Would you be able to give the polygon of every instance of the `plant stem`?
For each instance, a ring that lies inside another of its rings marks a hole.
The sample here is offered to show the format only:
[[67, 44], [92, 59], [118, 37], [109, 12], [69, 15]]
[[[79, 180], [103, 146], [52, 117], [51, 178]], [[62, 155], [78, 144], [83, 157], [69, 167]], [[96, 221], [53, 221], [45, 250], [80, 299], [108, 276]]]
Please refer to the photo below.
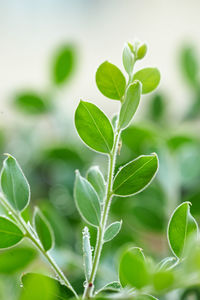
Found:
[[61, 283], [63, 282], [73, 293], [78, 300], [79, 298], [79, 297], [74, 289], [62, 271], [47, 251], [46, 253], [39, 241], [31, 231], [24, 220], [21, 216], [21, 215], [16, 212], [12, 207], [4, 198], [0, 193], [0, 200], [3, 205], [8, 211], [9, 212], [11, 212], [12, 216], [20, 226], [23, 229], [25, 237], [29, 238], [34, 245], [47, 260], [51, 266], [55, 273], [58, 277]]
[[101, 254], [104, 242], [103, 239], [107, 223], [107, 220], [110, 207], [113, 194], [112, 189], [113, 182], [113, 178], [115, 166], [116, 157], [118, 149], [118, 145], [121, 132], [117, 121], [117, 128], [115, 133], [113, 149], [109, 155], [109, 159], [108, 174], [107, 183], [108, 181], [107, 187], [106, 196], [103, 208], [102, 216], [100, 225], [98, 229], [97, 240], [94, 257], [92, 269], [89, 281], [86, 286], [84, 292], [83, 299], [89, 298], [92, 296], [96, 274], [99, 264]]

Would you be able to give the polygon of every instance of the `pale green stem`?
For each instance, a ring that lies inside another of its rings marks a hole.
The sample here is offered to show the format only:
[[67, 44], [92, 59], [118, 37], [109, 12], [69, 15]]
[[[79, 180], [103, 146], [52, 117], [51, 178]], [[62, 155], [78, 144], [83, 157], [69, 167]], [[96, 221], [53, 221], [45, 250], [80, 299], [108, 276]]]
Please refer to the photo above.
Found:
[[34, 245], [47, 260], [56, 274], [60, 280], [60, 282], [65, 284], [73, 293], [78, 300], [79, 298], [79, 297], [74, 289], [62, 271], [48, 252], [45, 251], [39, 241], [34, 235], [28, 227], [26, 223], [21, 216], [21, 215], [16, 212], [12, 207], [4, 198], [1, 194], [0, 196], [0, 200], [4, 207], [11, 213], [13, 217], [23, 230], [24, 232], [25, 237], [29, 238]]
[[107, 220], [113, 194], [112, 192], [113, 178], [114, 171], [115, 167], [115, 162], [118, 149], [118, 145], [121, 131], [117, 125], [117, 129], [115, 135], [114, 143], [112, 151], [109, 155], [109, 161], [108, 174], [107, 183], [108, 181], [107, 188], [106, 196], [105, 200], [100, 225], [98, 229], [97, 240], [94, 257], [92, 270], [91, 273], [90, 277], [84, 292], [83, 299], [89, 298], [93, 295], [92, 294], [94, 287], [94, 283], [96, 275], [97, 270], [99, 265], [100, 258], [104, 242], [103, 239], [107, 223]]

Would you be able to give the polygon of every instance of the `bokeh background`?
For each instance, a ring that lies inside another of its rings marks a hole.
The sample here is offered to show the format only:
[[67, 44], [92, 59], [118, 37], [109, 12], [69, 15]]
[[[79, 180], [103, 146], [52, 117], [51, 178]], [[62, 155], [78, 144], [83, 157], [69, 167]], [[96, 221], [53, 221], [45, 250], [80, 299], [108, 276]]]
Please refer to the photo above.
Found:
[[[118, 166], [139, 155], [156, 151], [160, 159], [160, 170], [156, 180], [148, 189], [139, 195], [128, 199], [114, 199], [112, 208], [111, 221], [125, 218], [121, 234], [104, 248], [101, 268], [96, 282], [100, 288], [105, 282], [105, 271], [110, 280], [116, 279], [117, 259], [121, 247], [128, 243], [143, 247], [148, 255], [160, 260], [169, 253], [166, 237], [166, 227], [169, 216], [175, 207], [183, 201], [187, 200], [193, 202], [192, 213], [200, 219], [200, 138], [199, 134], [200, 126], [199, 118], [200, 114], [200, 57], [199, 18], [200, 4], [198, 0], [183, 1], [145, 0], [78, 0], [8, 1], [0, 0], [0, 162], [4, 159], [3, 152], [9, 152], [17, 158], [24, 170], [32, 188], [32, 206], [36, 204], [40, 207], [54, 228], [56, 239], [56, 246], [52, 254], [72, 280], [78, 291], [82, 290], [83, 275], [81, 255], [81, 231], [84, 225], [76, 211], [73, 199], [74, 170], [79, 168], [84, 175], [91, 164], [100, 164], [102, 172], [106, 175], [106, 158], [93, 152], [85, 147], [76, 134], [73, 123], [74, 111], [80, 99], [92, 101], [105, 111], [110, 118], [118, 109], [118, 103], [102, 96], [95, 85], [95, 73], [99, 64], [107, 59], [122, 69], [122, 50], [125, 42], [137, 38], [148, 43], [148, 53], [145, 59], [136, 65], [136, 69], [146, 66], [155, 66], [159, 68], [162, 78], [158, 90], [150, 95], [143, 97], [133, 124], [122, 136], [123, 148], [117, 162]], [[43, 260], [37, 256], [30, 244], [24, 242], [21, 246], [8, 252], [0, 251], [0, 299], [15, 300], [20, 292], [20, 274], [25, 271], [40, 271], [47, 274], [51, 271]], [[60, 59], [67, 70], [67, 77], [60, 81], [55, 74], [56, 64]], [[24, 219], [31, 217], [31, 208], [24, 213]], [[173, 299], [180, 299], [182, 291], [178, 291]], [[27, 256], [27, 263], [25, 264], [19, 252]], [[91, 229], [93, 246], [96, 233]]]

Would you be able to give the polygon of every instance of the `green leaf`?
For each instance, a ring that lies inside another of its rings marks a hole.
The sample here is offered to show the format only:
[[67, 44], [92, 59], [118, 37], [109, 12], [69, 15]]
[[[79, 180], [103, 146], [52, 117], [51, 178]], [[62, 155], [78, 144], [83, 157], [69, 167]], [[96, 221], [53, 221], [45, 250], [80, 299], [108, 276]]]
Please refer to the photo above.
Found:
[[130, 48], [127, 43], [126, 43], [123, 50], [122, 61], [123, 59], [123, 65], [126, 71], [130, 76], [131, 74], [133, 69], [134, 63], [134, 57], [133, 53], [132, 53]]
[[87, 282], [89, 282], [90, 274], [91, 276], [92, 266], [92, 251], [90, 243], [90, 235], [88, 227], [85, 227], [82, 233], [83, 233], [83, 255], [84, 265], [85, 275]]
[[160, 73], [158, 69], [156, 68], [144, 68], [135, 73], [133, 77], [133, 81], [135, 80], [139, 80], [142, 84], [142, 94], [144, 94], [152, 92], [158, 85], [160, 81]]
[[73, 297], [73, 293], [65, 286], [67, 285], [63, 285], [57, 280], [52, 278], [41, 274], [33, 273], [28, 273], [24, 275], [23, 275], [21, 279], [23, 286], [23, 291], [20, 300], [37, 300], [66, 300], [72, 297]]
[[120, 169], [119, 170], [114, 179], [113, 188], [113, 192], [115, 195], [122, 196], [128, 196], [133, 195], [140, 192], [145, 188], [148, 186], [155, 176], [157, 172], [158, 168], [158, 159], [157, 155], [154, 153], [150, 155], [143, 155], [130, 162], [124, 166]]
[[172, 287], [173, 284], [175, 279], [174, 276], [173, 272], [169, 270], [161, 270], [163, 271], [156, 272], [153, 277], [153, 284], [154, 288], [156, 291], [160, 291], [165, 290], [171, 287]]
[[82, 177], [78, 171], [77, 170], [76, 175], [74, 194], [76, 205], [79, 212], [83, 219], [91, 225], [95, 226], [99, 226], [101, 217], [101, 211], [100, 204], [97, 193], [96, 192], [92, 186], [86, 179]]
[[87, 179], [91, 184], [97, 193], [99, 198], [100, 202], [103, 202], [105, 197], [106, 191], [106, 184], [103, 175], [100, 170], [98, 166], [93, 166], [88, 170], [87, 175]]
[[110, 153], [113, 147], [114, 135], [112, 125], [107, 117], [97, 106], [93, 104], [88, 102], [80, 101], [75, 113], [75, 125], [78, 133], [82, 140], [90, 147], [95, 150], [99, 152], [106, 153]]
[[23, 232], [10, 220], [4, 217], [0, 217], [0, 249], [7, 248], [11, 247], [17, 244], [21, 241], [24, 236]]
[[157, 268], [159, 271], [163, 270], [167, 270], [169, 268], [173, 268], [173, 265], [174, 267], [177, 263], [177, 258], [175, 257], [167, 257], [165, 258], [159, 262], [158, 266], [157, 264]]
[[50, 110], [50, 106], [47, 98], [46, 100], [45, 97], [35, 92], [31, 91], [26, 91], [28, 92], [23, 92], [17, 95], [16, 96], [14, 100], [14, 105], [15, 105], [17, 109], [21, 110], [23, 113], [36, 115], [37, 114], [42, 114], [47, 112]]
[[30, 188], [28, 182], [23, 173], [18, 163], [15, 158], [8, 154], [8, 157], [4, 160], [1, 175], [1, 188], [3, 193], [6, 198], [7, 201], [12, 205], [15, 210], [20, 211], [24, 210], [29, 203], [30, 199]]
[[49, 223], [45, 217], [39, 209], [39, 208], [36, 207], [34, 213], [34, 219], [33, 221], [35, 229], [42, 245], [45, 251], [46, 251], [50, 250], [53, 246], [54, 242], [54, 239], [53, 232]]
[[136, 111], [139, 104], [140, 99], [141, 95], [142, 86], [140, 82], [139, 81], [133, 82], [135, 83], [130, 84], [126, 92], [124, 101], [123, 103], [120, 111], [119, 124], [122, 129], [124, 129], [128, 126], [132, 119]]
[[14, 273], [24, 269], [25, 268], [36, 258], [37, 254], [37, 253], [33, 248], [23, 247], [19, 247], [15, 248], [12, 248], [8, 250], [4, 251], [0, 253], [0, 274], [6, 274], [10, 275]]
[[121, 289], [121, 285], [118, 281], [114, 281], [112, 282], [111, 282], [107, 284], [100, 289], [95, 293], [96, 295], [103, 292], [117, 292]]
[[135, 297], [134, 296], [134, 300], [158, 300], [158, 299], [151, 295], [146, 294], [142, 294], [140, 295], [139, 295]]
[[118, 222], [115, 222], [108, 226], [105, 232], [104, 237], [104, 242], [107, 242], [111, 240], [118, 234], [120, 230], [122, 225], [122, 221], [120, 222], [116, 221]]
[[140, 289], [147, 285], [149, 281], [149, 276], [146, 263], [145, 260], [142, 250], [139, 248], [135, 247], [125, 251], [123, 253], [120, 261], [119, 274], [120, 281], [123, 287], [127, 286], [128, 285], [133, 287], [137, 289]]
[[198, 226], [195, 220], [190, 213], [190, 203], [188, 202], [184, 202], [176, 208], [171, 217], [168, 227], [168, 238], [169, 244], [173, 253], [178, 257], [180, 257], [184, 254], [184, 250], [190, 237], [198, 234]]
[[70, 46], [71, 45], [67, 45], [62, 47], [61, 47], [56, 54], [54, 61], [53, 68], [53, 80], [55, 84], [60, 85], [66, 83], [66, 82], [69, 78], [74, 68], [75, 64], [75, 52], [74, 47]]
[[199, 84], [198, 83], [199, 64], [197, 53], [196, 53], [194, 48], [190, 46], [185, 46], [181, 51], [180, 56], [181, 68], [184, 75], [190, 84], [195, 85]]
[[124, 76], [122, 72], [114, 65], [110, 63], [106, 60], [105, 62], [101, 64], [97, 70], [96, 75], [96, 83], [98, 88], [103, 95], [111, 99], [120, 100], [121, 100], [125, 92], [126, 85], [126, 81]]

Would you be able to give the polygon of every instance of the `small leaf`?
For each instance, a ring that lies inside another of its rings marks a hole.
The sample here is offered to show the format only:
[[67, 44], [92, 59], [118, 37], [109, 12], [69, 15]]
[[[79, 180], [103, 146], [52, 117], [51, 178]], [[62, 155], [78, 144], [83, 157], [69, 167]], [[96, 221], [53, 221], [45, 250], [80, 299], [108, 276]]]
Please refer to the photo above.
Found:
[[97, 70], [96, 75], [96, 83], [98, 88], [103, 95], [111, 99], [120, 100], [121, 100], [125, 92], [126, 82], [125, 78], [123, 74], [116, 66], [112, 64], [107, 61], [105, 61], [105, 62], [101, 64]]
[[24, 275], [23, 275], [21, 279], [23, 286], [23, 291], [20, 300], [28, 300], [26, 299], [33, 300], [61, 300], [61, 299], [65, 300], [69, 299], [74, 296], [70, 289], [67, 288], [66, 285], [62, 285], [58, 280], [52, 278], [41, 274], [33, 273], [28, 273]]
[[158, 266], [157, 264], [157, 268], [160, 272], [160, 270], [167, 270], [169, 267], [170, 269], [177, 264], [177, 258], [175, 257], [167, 257], [165, 258], [159, 262]]
[[123, 61], [123, 65], [126, 71], [130, 76], [133, 70], [134, 62], [134, 57], [133, 53], [132, 53], [130, 48], [127, 43], [126, 43], [123, 50], [123, 54], [122, 57]]
[[25, 268], [36, 258], [37, 254], [37, 253], [33, 248], [23, 247], [15, 247], [17, 248], [12, 248], [8, 250], [4, 251], [0, 253], [0, 274], [6, 274], [10, 275], [21, 270]]
[[144, 68], [135, 73], [133, 77], [133, 80], [139, 80], [142, 84], [142, 93], [145, 94], [153, 91], [158, 85], [160, 81], [160, 73], [158, 69], [156, 68]]
[[95, 293], [96, 295], [103, 292], [117, 292], [121, 289], [121, 285], [118, 281], [114, 281], [112, 282], [111, 282], [107, 284], [100, 289]]
[[137, 56], [136, 54], [137, 58], [138, 59], [143, 59], [147, 52], [147, 44], [144, 43], [140, 45], [137, 50]]
[[184, 254], [184, 250], [189, 238], [198, 234], [198, 226], [195, 220], [190, 213], [190, 203], [188, 202], [184, 202], [176, 208], [171, 217], [168, 227], [168, 238], [169, 244], [173, 253], [178, 257], [180, 257]]
[[142, 294], [140, 295], [139, 295], [135, 297], [134, 296], [134, 300], [160, 300], [151, 295], [146, 294]]
[[69, 78], [74, 68], [75, 62], [75, 51], [73, 47], [69, 45], [67, 45], [62, 47], [61, 47], [58, 51], [54, 60], [53, 71], [53, 80], [55, 84], [60, 85], [65, 83]]
[[120, 261], [119, 274], [120, 281], [123, 287], [127, 286], [128, 285], [133, 287], [137, 289], [140, 289], [147, 285], [149, 281], [149, 276], [146, 263], [145, 260], [142, 250], [139, 248], [135, 247], [125, 251], [123, 253]]
[[26, 91], [28, 92], [23, 92], [17, 95], [16, 96], [14, 100], [14, 105], [15, 105], [17, 109], [21, 110], [23, 113], [36, 115], [37, 114], [42, 114], [47, 112], [50, 110], [50, 106], [47, 98], [46, 100], [45, 97], [35, 92], [29, 91], [31, 92]]
[[104, 237], [104, 241], [107, 242], [111, 240], [118, 234], [120, 230], [122, 225], [122, 221], [120, 222], [115, 222], [108, 226], [105, 232]]
[[24, 236], [23, 232], [17, 227], [17, 225], [10, 220], [4, 217], [0, 217], [0, 249], [7, 248], [11, 247], [17, 244], [21, 241]]
[[199, 79], [198, 81], [199, 66], [199, 62], [197, 54], [194, 48], [190, 46], [186, 46], [182, 49], [180, 57], [181, 59], [181, 65], [182, 71], [189, 83], [193, 85], [198, 85]]
[[113, 147], [114, 135], [112, 125], [107, 117], [97, 106], [93, 104], [88, 102], [80, 101], [75, 113], [75, 125], [78, 133], [82, 140], [90, 147], [95, 150], [99, 152], [106, 153], [110, 153]]
[[45, 217], [39, 209], [39, 208], [36, 207], [34, 213], [34, 221], [33, 221], [35, 229], [42, 245], [45, 251], [46, 251], [50, 250], [53, 246], [54, 240], [53, 232], [49, 223]]
[[125, 99], [122, 105], [120, 112], [119, 123], [121, 128], [124, 129], [128, 126], [132, 119], [136, 111], [139, 104], [140, 99], [141, 95], [142, 86], [140, 82], [138, 81], [129, 85], [129, 86], [125, 95]]
[[88, 170], [87, 175], [87, 179], [91, 184], [97, 193], [99, 197], [100, 202], [103, 202], [105, 197], [106, 191], [106, 184], [103, 175], [100, 170], [98, 166], [93, 166]]
[[155, 176], [157, 172], [158, 168], [158, 158], [156, 154], [155, 153], [151, 155], [143, 155], [130, 162], [121, 168], [116, 175], [114, 179], [113, 188], [113, 192], [115, 195], [122, 196], [128, 196], [133, 195], [140, 192], [145, 188], [148, 186]]
[[78, 210], [83, 219], [91, 225], [95, 226], [99, 226], [101, 217], [101, 211], [100, 204], [97, 193], [96, 192], [92, 186], [86, 179], [82, 177], [78, 171], [76, 173], [75, 187], [74, 192], [75, 202]]
[[91, 276], [92, 266], [92, 251], [90, 243], [90, 235], [88, 227], [85, 227], [83, 231], [83, 255], [84, 265], [85, 275], [87, 282], [89, 282], [90, 274]]
[[1, 175], [1, 188], [3, 193], [6, 198], [6, 199], [17, 211], [21, 211], [25, 209], [25, 207], [29, 204], [30, 198], [30, 188], [28, 182], [23, 173], [18, 163], [15, 158], [10, 155], [8, 155], [8, 157], [4, 160]]
[[156, 272], [153, 277], [153, 284], [156, 291], [160, 291], [165, 290], [169, 288], [173, 285], [174, 281], [174, 275], [172, 271], [168, 270], [161, 270], [163, 271]]

